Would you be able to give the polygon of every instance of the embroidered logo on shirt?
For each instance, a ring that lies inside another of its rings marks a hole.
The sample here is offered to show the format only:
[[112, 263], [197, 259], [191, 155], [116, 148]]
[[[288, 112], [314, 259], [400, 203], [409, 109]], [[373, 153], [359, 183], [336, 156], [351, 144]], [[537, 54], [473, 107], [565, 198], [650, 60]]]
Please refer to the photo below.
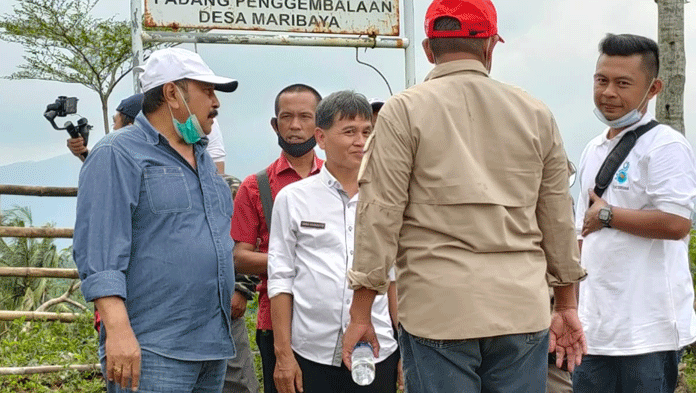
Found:
[[618, 183], [621, 184], [625, 183], [627, 179], [627, 171], [629, 167], [629, 162], [625, 162], [623, 166], [618, 170], [615, 178]]
[[325, 223], [315, 222], [305, 221], [301, 221], [300, 227], [310, 228], [321, 229], [325, 229], [326, 224]]

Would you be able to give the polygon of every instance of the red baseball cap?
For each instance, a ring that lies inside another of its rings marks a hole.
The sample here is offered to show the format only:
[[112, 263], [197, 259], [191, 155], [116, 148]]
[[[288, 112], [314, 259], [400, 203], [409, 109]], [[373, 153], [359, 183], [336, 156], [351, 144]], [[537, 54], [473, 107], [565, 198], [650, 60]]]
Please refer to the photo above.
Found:
[[[493, 3], [489, 0], [434, 0], [429, 7], [426, 13], [425, 20], [425, 30], [427, 38], [448, 38], [452, 37], [463, 38], [487, 38], [498, 34], [497, 25], [497, 13]], [[451, 17], [460, 21], [461, 25], [461, 30], [435, 31], [434, 28], [435, 21], [441, 17]], [[504, 42], [501, 37], [499, 41]]]

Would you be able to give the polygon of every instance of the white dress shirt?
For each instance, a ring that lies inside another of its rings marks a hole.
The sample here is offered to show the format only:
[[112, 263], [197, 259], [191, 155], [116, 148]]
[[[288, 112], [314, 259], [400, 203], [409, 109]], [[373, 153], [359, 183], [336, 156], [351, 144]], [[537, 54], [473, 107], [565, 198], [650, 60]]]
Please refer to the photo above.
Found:
[[[587, 279], [580, 284], [579, 316], [585, 330], [589, 355], [626, 356], [678, 349], [696, 340], [696, 315], [693, 308], [694, 294], [688, 259], [688, 236], [680, 240], [653, 239], [637, 236], [612, 228], [603, 228], [584, 237], [580, 235], [589, 201], [588, 190], [595, 186], [595, 178], [604, 160], [625, 133], [655, 118], [648, 112], [639, 122], [611, 139], [607, 139], [607, 129], [589, 142], [581, 157], [578, 173], [581, 191], [577, 205], [576, 224], [578, 238], [582, 240], [581, 263], [588, 273]], [[658, 125], [640, 137], [612, 179], [602, 198], [610, 205], [634, 210], [657, 210], [687, 218], [691, 217], [696, 195], [696, 164], [692, 150], [684, 136], [665, 125]]]
[[[353, 263], [354, 227], [358, 194], [349, 199], [341, 185], [324, 166], [319, 174], [288, 185], [279, 192], [274, 203], [268, 255], [268, 295], [270, 299], [281, 293], [293, 294], [293, 309], [291, 326], [291, 345], [294, 352], [307, 359], [322, 364], [340, 366], [343, 333], [350, 320], [349, 311], [354, 291], [349, 288], [346, 275]], [[378, 362], [384, 360], [397, 349], [388, 308], [387, 295], [378, 295], [372, 309], [372, 320], [380, 345]]]
[[212, 125], [211, 132], [208, 136], [208, 144], [206, 149], [212, 158], [214, 162], [225, 162], [226, 153], [220, 127], [217, 118], [215, 118]]

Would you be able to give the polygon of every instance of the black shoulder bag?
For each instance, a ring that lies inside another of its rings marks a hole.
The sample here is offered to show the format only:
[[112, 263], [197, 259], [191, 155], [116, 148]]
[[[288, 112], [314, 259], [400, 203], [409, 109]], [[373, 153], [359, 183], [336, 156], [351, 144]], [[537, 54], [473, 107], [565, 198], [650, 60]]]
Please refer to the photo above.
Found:
[[597, 196], [601, 197], [611, 182], [616, 172], [634, 146], [638, 138], [659, 124], [655, 119], [648, 123], [626, 133], [608, 155], [601, 166], [599, 171], [595, 179], [595, 184], [594, 191]]
[[261, 204], [265, 220], [269, 233], [270, 233], [272, 213], [273, 204], [274, 202], [272, 196], [268, 174], [266, 168], [256, 174], [258, 188], [259, 188]]

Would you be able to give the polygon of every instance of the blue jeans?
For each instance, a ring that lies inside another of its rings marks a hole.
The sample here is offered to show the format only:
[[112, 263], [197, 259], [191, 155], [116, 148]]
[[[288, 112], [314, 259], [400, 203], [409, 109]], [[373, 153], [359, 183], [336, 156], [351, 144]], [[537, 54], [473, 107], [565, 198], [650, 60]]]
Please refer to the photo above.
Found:
[[[185, 361], [168, 358], [142, 349], [141, 354], [141, 370], [139, 388], [136, 392], [147, 393], [220, 393], [222, 389], [227, 363], [226, 359], [205, 361]], [[131, 389], [123, 389], [113, 382], [107, 381], [107, 393], [132, 393]], [[102, 372], [106, 380], [106, 360], [104, 357], [101, 361]]]
[[585, 355], [580, 366], [576, 367], [573, 376], [573, 388], [575, 393], [612, 393], [629, 392], [674, 393], [678, 377], [678, 366], [681, 356], [681, 351], [664, 351], [632, 356], [611, 356]]
[[468, 340], [432, 340], [411, 335], [400, 326], [399, 338], [407, 391], [411, 393], [457, 393], [461, 392], [474, 393], [515, 393], [544, 392], [546, 387], [549, 335], [547, 330], [534, 333], [510, 335]]

